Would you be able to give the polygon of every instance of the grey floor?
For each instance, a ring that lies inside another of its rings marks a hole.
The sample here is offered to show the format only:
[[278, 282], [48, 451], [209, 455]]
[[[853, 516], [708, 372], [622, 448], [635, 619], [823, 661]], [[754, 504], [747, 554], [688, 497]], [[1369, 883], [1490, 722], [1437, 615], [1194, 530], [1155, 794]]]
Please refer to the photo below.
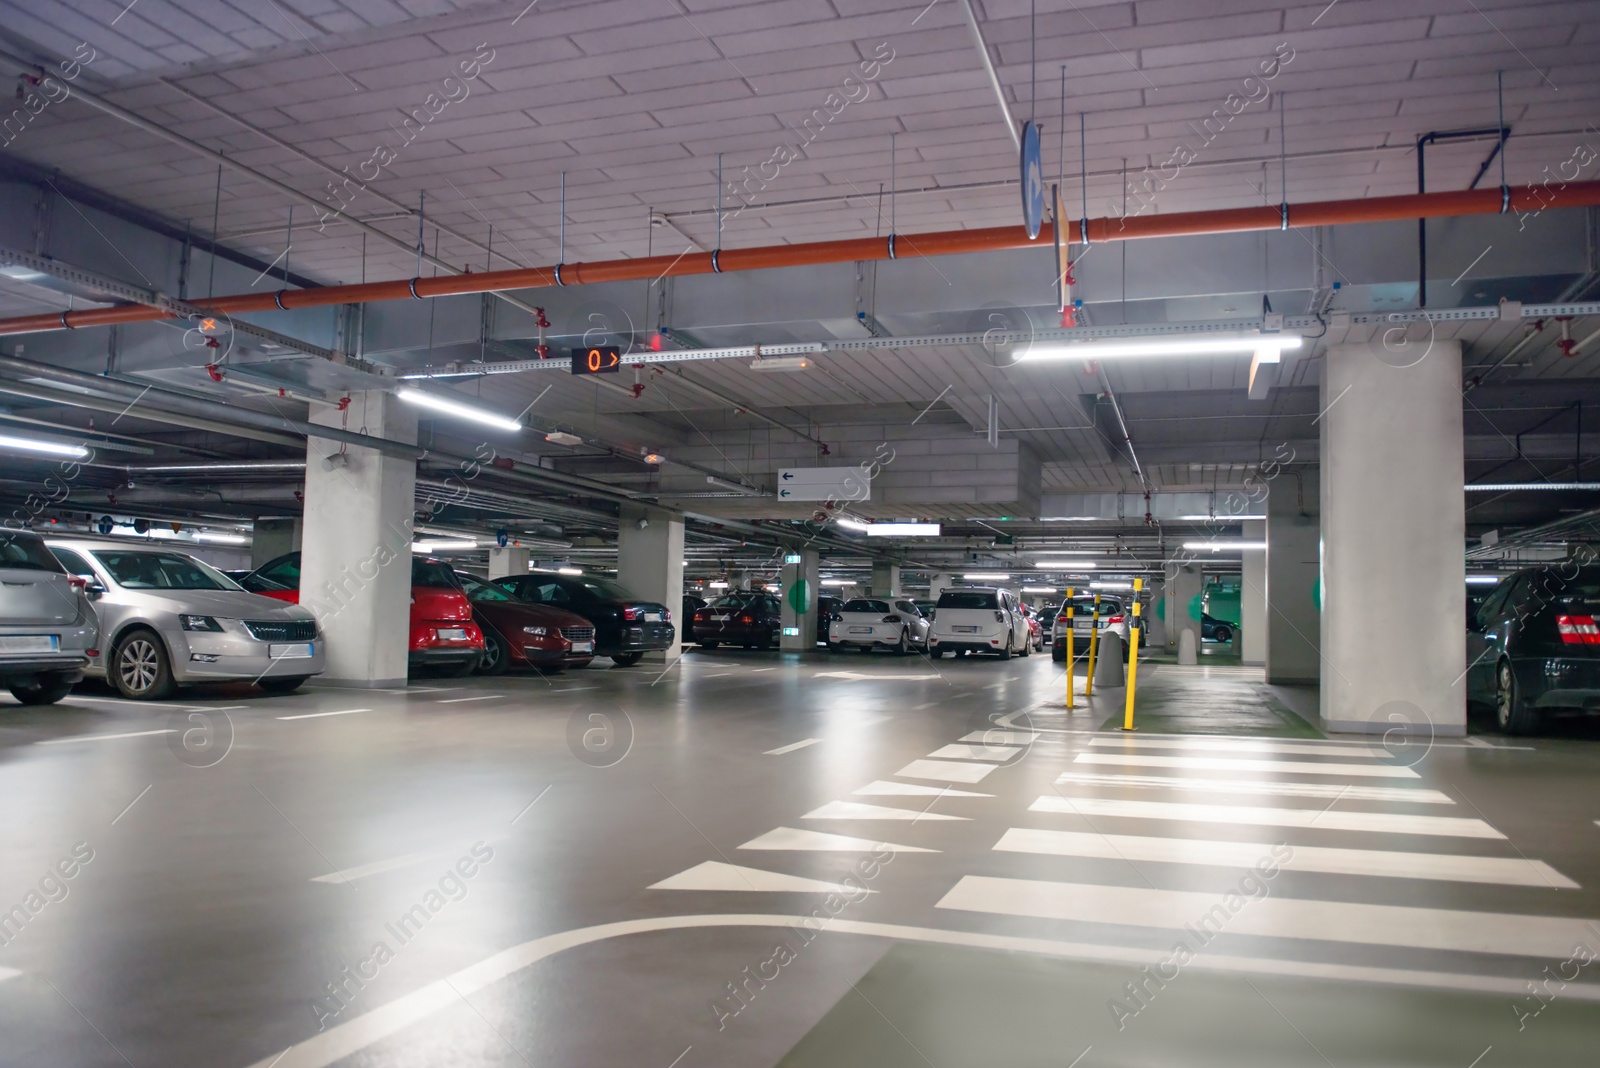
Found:
[[[1349, 739], [1322, 740], [1247, 668], [1157, 666], [1140, 674], [1148, 720], [1133, 738], [1100, 728], [1121, 713], [1121, 690], [1066, 713], [1062, 669], [1044, 657], [1001, 661], [695, 651], [665, 673], [639, 666], [482, 680], [421, 680], [399, 693], [310, 689], [285, 699], [236, 688], [188, 692], [158, 708], [90, 689], [44, 711], [0, 703], [0, 922], [22, 908], [0, 947], [0, 1065], [37, 1068], [567, 1065], [742, 1066], [837, 1064], [1220, 1064], [1233, 1042], [1242, 1062], [1355, 1064], [1592, 1063], [1600, 965], [1575, 962], [1579, 944], [1600, 955], [1600, 728], [1578, 724], [1518, 745], [1488, 733], [1394, 753]], [[1299, 850], [1286, 868], [1145, 1005], [1120, 987], [1169, 955], [1183, 927], [1238, 886], [1250, 862], [1280, 844]], [[871, 853], [816, 849], [818, 832], [927, 850]], [[1045, 833], [1053, 852], [995, 850], [1004, 835]], [[1419, 876], [1414, 865], [1455, 859], [1478, 881]], [[1074, 1001], [1073, 1013], [1053, 1018], [1043, 988]], [[1120, 1029], [1111, 1002], [1141, 1010]]]

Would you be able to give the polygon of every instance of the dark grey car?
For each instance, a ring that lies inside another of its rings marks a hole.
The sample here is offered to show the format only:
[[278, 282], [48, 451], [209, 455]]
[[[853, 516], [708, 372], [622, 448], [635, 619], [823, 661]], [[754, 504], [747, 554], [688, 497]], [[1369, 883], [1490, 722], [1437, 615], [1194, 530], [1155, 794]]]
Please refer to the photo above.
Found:
[[61, 700], [82, 677], [90, 657], [97, 654], [98, 619], [83, 590], [83, 583], [70, 577], [37, 535], [26, 531], [0, 530], [0, 684], [23, 704], [49, 704]]

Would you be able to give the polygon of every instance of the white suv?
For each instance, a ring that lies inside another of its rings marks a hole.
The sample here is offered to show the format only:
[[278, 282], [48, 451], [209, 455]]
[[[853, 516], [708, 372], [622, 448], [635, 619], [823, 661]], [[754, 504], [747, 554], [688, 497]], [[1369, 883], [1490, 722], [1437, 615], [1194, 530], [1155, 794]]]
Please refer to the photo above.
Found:
[[1014, 652], [1027, 657], [1031, 650], [1030, 629], [1021, 605], [1011, 591], [993, 587], [960, 587], [945, 589], [940, 595], [928, 642], [929, 651], [936, 659], [948, 651], [953, 655], [982, 652], [996, 653], [1003, 659], [1009, 659]]

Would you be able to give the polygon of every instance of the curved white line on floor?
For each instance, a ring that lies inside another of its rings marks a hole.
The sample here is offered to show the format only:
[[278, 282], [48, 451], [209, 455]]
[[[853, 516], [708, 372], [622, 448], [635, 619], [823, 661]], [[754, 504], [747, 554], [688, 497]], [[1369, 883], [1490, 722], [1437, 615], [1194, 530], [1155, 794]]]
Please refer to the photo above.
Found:
[[[776, 914], [729, 914], [669, 916], [621, 921], [552, 934], [508, 948], [454, 974], [252, 1064], [249, 1068], [325, 1068], [436, 1013], [512, 974], [566, 950], [625, 935], [713, 927], [789, 928], [813, 917]], [[1526, 980], [1498, 977], [1324, 963], [1202, 954], [1190, 966], [1223, 973], [1269, 974], [1519, 996], [1526, 992]], [[1023, 952], [1104, 963], [1148, 965], [1161, 951], [861, 921], [835, 919], [821, 930], [904, 941]], [[1562, 990], [1562, 997], [1600, 1003], [1600, 983], [1569, 984]]]

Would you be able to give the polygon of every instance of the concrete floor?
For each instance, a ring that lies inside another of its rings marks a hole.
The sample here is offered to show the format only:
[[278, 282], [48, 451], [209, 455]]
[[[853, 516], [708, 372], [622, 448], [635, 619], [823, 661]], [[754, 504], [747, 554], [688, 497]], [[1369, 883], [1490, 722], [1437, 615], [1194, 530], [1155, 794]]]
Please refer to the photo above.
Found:
[[[0, 1065], [36, 1068], [570, 1065], [721, 1066], [1081, 1064], [1358, 1064], [1590, 1064], [1599, 1028], [1600, 939], [1600, 730], [1589, 724], [1515, 745], [1490, 734], [1391, 752], [1370, 740], [1320, 739], [1245, 668], [1155, 666], [1144, 672], [1139, 733], [1100, 730], [1121, 711], [1120, 690], [1067, 713], [1061, 668], [1046, 657], [1000, 661], [694, 651], [666, 672], [608, 665], [547, 677], [422, 681], [397, 693], [312, 689], [280, 699], [237, 688], [188, 693], [158, 708], [87, 690], [48, 710], [0, 704], [0, 908], [34, 912], [0, 947]], [[1178, 940], [1195, 943], [1193, 961], [1173, 958]]]

